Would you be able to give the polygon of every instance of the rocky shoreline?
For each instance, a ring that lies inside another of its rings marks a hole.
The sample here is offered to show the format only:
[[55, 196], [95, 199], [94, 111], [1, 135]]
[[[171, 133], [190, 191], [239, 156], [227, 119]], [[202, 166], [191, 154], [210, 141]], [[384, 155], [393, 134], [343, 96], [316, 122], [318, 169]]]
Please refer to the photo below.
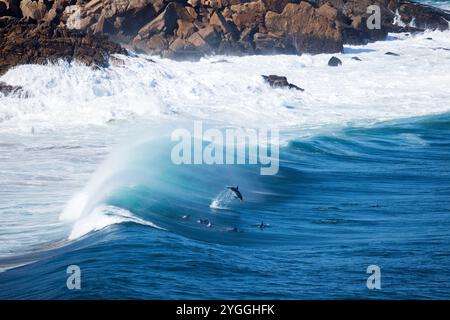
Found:
[[[152, 0], [0, 0], [0, 76], [11, 67], [19, 64], [34, 63], [40, 64], [59, 59], [76, 60], [95, 66], [107, 66], [110, 54], [119, 53], [126, 54], [126, 49], [176, 59], [196, 59], [205, 55], [222, 54], [227, 55], [329, 53], [342, 52], [344, 44], [359, 44], [384, 39], [389, 32], [418, 32], [428, 29], [449, 29], [450, 12], [408, 1], [392, 0], [314, 0], [309, 1], [293, 0], [186, 0], [182, 1]], [[366, 9], [375, 4], [381, 8], [381, 24], [379, 29], [370, 30], [366, 24], [371, 14]]]

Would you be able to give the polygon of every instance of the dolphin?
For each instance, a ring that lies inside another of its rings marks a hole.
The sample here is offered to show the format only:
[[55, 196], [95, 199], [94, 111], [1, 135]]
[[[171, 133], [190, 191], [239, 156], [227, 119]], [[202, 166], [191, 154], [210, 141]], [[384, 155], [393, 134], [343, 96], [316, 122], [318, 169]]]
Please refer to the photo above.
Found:
[[201, 224], [205, 224], [206, 225], [210, 224], [210, 221], [207, 219], [200, 219], [196, 221], [198, 222], [197, 223]]
[[262, 230], [267, 227], [270, 227], [270, 224], [265, 224], [262, 220], [261, 223], [256, 225], [256, 227], [260, 228]]
[[239, 188], [238, 186], [234, 187], [227, 186], [227, 189], [231, 190], [234, 194], [235, 198], [240, 199], [242, 201], [243, 201], [243, 197], [240, 191], [239, 192]]

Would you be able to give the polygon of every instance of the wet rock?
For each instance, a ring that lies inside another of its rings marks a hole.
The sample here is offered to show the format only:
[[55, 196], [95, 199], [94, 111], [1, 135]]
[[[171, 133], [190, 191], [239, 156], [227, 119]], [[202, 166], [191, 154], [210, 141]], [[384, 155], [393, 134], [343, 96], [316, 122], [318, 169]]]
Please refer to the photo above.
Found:
[[265, 76], [267, 75], [262, 75], [263, 78], [271, 87], [276, 88], [286, 88], [293, 89], [301, 91], [305, 90], [295, 85], [288, 82], [287, 78], [283, 76], [271, 75]]
[[0, 29], [0, 74], [4, 73], [10, 67], [20, 64], [28, 64], [32, 63], [41, 64], [62, 59], [69, 61], [77, 60], [88, 65], [103, 66], [108, 66], [109, 54], [118, 53], [126, 54], [126, 51], [116, 44], [109, 41], [104, 36], [90, 36], [83, 32], [67, 30], [54, 25], [33, 23], [27, 20], [19, 20], [15, 19], [9, 23], [7, 27]]
[[396, 57], [401, 56], [399, 54], [392, 52], [386, 52], [385, 55], [392, 56], [398, 56]]
[[403, 23], [407, 25], [409, 24], [413, 27], [418, 28], [423, 30], [427, 29], [436, 30], [447, 30], [449, 27], [450, 16], [450, 12], [438, 9], [427, 5], [405, 1], [400, 1], [400, 5], [397, 9]]
[[25, 97], [26, 96], [28, 96], [21, 86], [17, 86], [9, 85], [4, 82], [1, 82], [0, 80], [0, 95], [2, 95], [6, 96], [11, 95], [18, 94]]
[[336, 67], [342, 65], [342, 61], [338, 58], [334, 56], [328, 61], [328, 66]]
[[255, 52], [259, 54], [274, 54], [278, 53], [289, 54], [296, 54], [297, 50], [289, 40], [285, 37], [279, 35], [259, 33], [256, 33], [253, 38], [255, 48]]

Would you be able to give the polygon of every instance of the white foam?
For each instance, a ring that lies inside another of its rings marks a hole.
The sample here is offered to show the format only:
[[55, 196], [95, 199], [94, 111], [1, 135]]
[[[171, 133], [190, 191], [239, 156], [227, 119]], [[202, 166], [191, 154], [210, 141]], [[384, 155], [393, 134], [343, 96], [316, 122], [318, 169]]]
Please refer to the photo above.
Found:
[[159, 229], [164, 229], [148, 221], [139, 218], [133, 215], [130, 211], [112, 206], [98, 206], [91, 213], [84, 216], [76, 221], [68, 238], [70, 240], [75, 240], [93, 231], [97, 231], [112, 225], [127, 222], [131, 222]]
[[[0, 132], [23, 130], [30, 133], [31, 128], [41, 128], [61, 130], [68, 127], [85, 127], [89, 125], [108, 125], [111, 121], [145, 119], [156, 121], [163, 119], [202, 119], [221, 122], [225, 125], [237, 125], [247, 127], [269, 127], [311, 129], [329, 125], [344, 125], [348, 123], [365, 123], [445, 112], [449, 110], [450, 92], [447, 87], [450, 82], [450, 52], [439, 48], [450, 48], [450, 32], [435, 31], [415, 36], [391, 35], [390, 40], [374, 43], [364, 46], [347, 46], [344, 54], [336, 54], [343, 62], [343, 66], [338, 68], [327, 67], [327, 63], [331, 55], [214, 57], [196, 62], [179, 62], [156, 58], [156, 63], [149, 61], [148, 57], [120, 57], [126, 62], [103, 70], [94, 70], [88, 67], [63, 63], [51, 66], [26, 65], [11, 69], [1, 80], [14, 85], [21, 85], [33, 95], [26, 100], [13, 97], [0, 98]], [[261, 78], [260, 74], [275, 74], [287, 76], [289, 81], [306, 89], [303, 93], [294, 90], [272, 89]], [[387, 50], [399, 53], [401, 57], [385, 56]], [[364, 61], [359, 62], [350, 59], [356, 55]], [[212, 63], [223, 60], [228, 62]]]

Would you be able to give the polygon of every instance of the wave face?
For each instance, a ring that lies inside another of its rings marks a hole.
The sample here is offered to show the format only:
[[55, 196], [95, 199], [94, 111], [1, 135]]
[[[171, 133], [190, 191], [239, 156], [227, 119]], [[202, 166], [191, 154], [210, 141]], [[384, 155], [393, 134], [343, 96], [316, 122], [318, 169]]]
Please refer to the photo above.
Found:
[[[420, 35], [394, 35], [386, 41], [362, 46], [349, 46], [338, 57], [344, 62], [340, 69], [326, 66], [330, 56], [213, 57], [196, 62], [177, 62], [145, 56], [118, 57], [109, 69], [95, 70], [78, 65], [21, 66], [9, 71], [0, 81], [23, 86], [29, 97], [0, 96], [0, 298], [12, 299], [93, 298], [425, 298], [447, 298], [450, 206], [450, 138], [450, 74], [450, 32], [430, 32]], [[258, 165], [176, 165], [169, 159], [172, 146], [170, 134], [175, 128], [192, 128], [192, 120], [201, 120], [210, 127], [280, 128], [280, 170], [276, 176], [261, 176]], [[261, 74], [285, 74], [290, 82], [305, 88], [305, 92], [271, 88], [261, 79]], [[366, 290], [366, 268], [373, 263], [385, 270], [382, 291]], [[71, 291], [65, 288], [67, 266], [74, 264], [82, 269], [82, 291]], [[239, 185], [245, 200], [238, 202], [226, 186]], [[389, 51], [401, 54], [397, 57], [384, 55]], [[257, 226], [263, 222], [268, 225], [264, 230]], [[356, 55], [363, 61], [351, 60]]]

